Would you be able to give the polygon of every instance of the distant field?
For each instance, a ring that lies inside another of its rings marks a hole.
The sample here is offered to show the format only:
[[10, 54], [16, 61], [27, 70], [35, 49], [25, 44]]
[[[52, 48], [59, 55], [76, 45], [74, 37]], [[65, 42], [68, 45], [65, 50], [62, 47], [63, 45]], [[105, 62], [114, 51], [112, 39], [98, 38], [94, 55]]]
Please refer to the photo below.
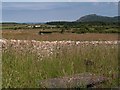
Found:
[[118, 40], [118, 34], [108, 34], [92, 33], [81, 34], [71, 33], [66, 33], [60, 34], [62, 33], [56, 33], [48, 34], [40, 35], [38, 34], [40, 30], [41, 29], [32, 30], [33, 29], [29, 30], [3, 30], [2, 33], [2, 37], [8, 39], [12, 39], [27, 40], [31, 40], [35, 39], [33, 40], [45, 41], [49, 41], [64, 40], [76, 40], [74, 41], [82, 40], [80, 41], [89, 40], [87, 41], [92, 40]]

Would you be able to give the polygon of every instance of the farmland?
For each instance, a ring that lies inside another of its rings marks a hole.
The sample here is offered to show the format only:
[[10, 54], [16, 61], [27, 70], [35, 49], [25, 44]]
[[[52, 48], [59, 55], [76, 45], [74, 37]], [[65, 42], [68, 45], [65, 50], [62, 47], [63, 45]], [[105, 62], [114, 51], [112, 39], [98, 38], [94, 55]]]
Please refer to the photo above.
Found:
[[26, 40], [30, 40], [47, 41], [53, 41], [58, 40], [56, 41], [65, 40], [82, 41], [89, 40], [87, 41], [102, 40], [118, 40], [119, 30], [119, 26], [117, 22], [113, 23], [107, 22], [108, 23], [98, 22], [65, 22], [47, 22], [49, 23], [41, 24], [30, 24], [20, 23], [3, 23], [2, 28], [2, 32], [3, 38], [10, 39]]

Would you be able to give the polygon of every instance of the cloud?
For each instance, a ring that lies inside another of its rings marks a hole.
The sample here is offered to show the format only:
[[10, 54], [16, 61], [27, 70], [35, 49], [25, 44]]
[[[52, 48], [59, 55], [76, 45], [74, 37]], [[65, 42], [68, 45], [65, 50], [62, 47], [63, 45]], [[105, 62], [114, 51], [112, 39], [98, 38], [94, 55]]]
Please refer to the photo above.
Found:
[[3, 10], [17, 10], [15, 9], [20, 10], [45, 10], [59, 8], [69, 7], [71, 4], [67, 3], [62, 4], [64, 3], [53, 2], [55, 3], [45, 2], [38, 2], [40, 3], [34, 2], [35, 3], [31, 2], [4, 2], [2, 8], [3, 6]]

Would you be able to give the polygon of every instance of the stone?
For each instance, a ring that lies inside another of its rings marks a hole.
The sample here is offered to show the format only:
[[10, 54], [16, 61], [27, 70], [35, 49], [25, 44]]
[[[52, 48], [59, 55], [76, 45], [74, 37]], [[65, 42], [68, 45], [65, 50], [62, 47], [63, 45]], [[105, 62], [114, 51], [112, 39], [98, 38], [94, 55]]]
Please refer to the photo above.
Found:
[[61, 77], [57, 78], [54, 78], [42, 80], [40, 82], [40, 87], [43, 88], [85, 88], [86, 87], [87, 88], [95, 86], [94, 85], [102, 83], [107, 81], [108, 79], [106, 77], [100, 76], [96, 76], [95, 74], [87, 73], [83, 73], [81, 74], [77, 74], [70, 76]]

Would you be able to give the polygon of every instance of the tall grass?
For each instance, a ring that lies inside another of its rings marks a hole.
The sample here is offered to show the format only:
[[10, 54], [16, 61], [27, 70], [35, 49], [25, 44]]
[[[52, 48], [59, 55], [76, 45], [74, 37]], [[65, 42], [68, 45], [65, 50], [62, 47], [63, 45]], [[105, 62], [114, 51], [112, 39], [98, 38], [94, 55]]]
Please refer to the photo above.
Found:
[[[101, 86], [102, 87], [117, 87], [118, 83], [118, 45], [96, 45], [98, 46], [90, 45], [86, 45], [82, 46], [69, 46], [71, 47], [66, 46], [56, 49], [56, 51], [49, 57], [43, 57], [41, 60], [41, 57], [38, 57], [37, 53], [33, 53], [28, 50], [28, 52], [26, 49], [26, 52], [20, 52], [13, 49], [15, 48], [10, 48], [10, 47], [2, 53], [3, 79], [3, 87], [8, 88], [6, 87], [19, 88], [38, 88], [40, 80], [51, 78], [59, 77], [64, 76], [74, 75], [75, 74], [87, 72], [93, 73], [97, 75], [104, 75], [104, 76], [109, 78], [109, 81]], [[93, 64], [89, 65], [86, 64], [85, 60], [93, 62]]]

